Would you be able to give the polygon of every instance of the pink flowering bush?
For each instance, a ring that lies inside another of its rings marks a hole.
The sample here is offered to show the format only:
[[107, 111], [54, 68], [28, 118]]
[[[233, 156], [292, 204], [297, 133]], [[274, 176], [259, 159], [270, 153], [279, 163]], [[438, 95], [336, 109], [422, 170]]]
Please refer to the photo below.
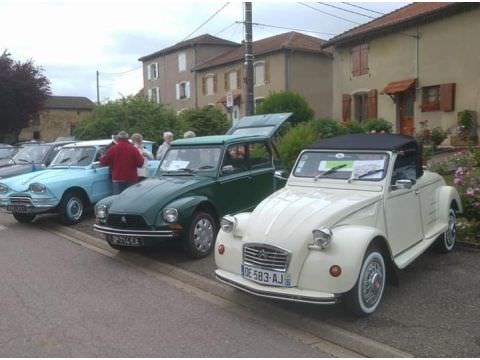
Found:
[[457, 163], [459, 165], [455, 172], [453, 181], [455, 186], [461, 197], [464, 210], [463, 216], [467, 219], [476, 221], [480, 220], [480, 169], [478, 166], [477, 160], [472, 151], [468, 151], [461, 154], [457, 157]]

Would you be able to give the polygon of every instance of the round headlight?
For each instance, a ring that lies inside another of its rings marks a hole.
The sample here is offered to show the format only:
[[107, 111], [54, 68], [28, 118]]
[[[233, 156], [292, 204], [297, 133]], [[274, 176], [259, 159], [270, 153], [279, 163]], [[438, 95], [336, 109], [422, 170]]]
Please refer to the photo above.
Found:
[[328, 228], [326, 227], [322, 227], [318, 229], [314, 229], [312, 232], [314, 245], [316, 245], [322, 249], [324, 249], [328, 247], [331, 241], [331, 239], [333, 235], [332, 231]]
[[167, 208], [163, 210], [163, 217], [165, 221], [169, 223], [173, 223], [177, 221], [178, 219], [178, 210], [174, 208]]
[[228, 233], [230, 233], [234, 231], [237, 224], [237, 219], [233, 216], [229, 215], [225, 215], [221, 220], [221, 229], [224, 231]]
[[8, 186], [4, 184], [0, 184], [0, 193], [4, 193], [8, 192]]
[[95, 214], [97, 218], [102, 219], [106, 219], [108, 215], [108, 206], [105, 204], [99, 204], [95, 206]]
[[29, 187], [29, 191], [39, 193], [44, 192], [46, 190], [46, 186], [44, 184], [38, 183], [31, 183]]

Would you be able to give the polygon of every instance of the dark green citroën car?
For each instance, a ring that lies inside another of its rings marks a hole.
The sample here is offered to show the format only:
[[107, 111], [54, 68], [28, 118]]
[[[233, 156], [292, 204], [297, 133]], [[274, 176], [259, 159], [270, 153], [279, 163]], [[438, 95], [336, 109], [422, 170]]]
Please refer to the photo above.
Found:
[[95, 206], [96, 222], [94, 230], [104, 234], [107, 241], [112, 247], [119, 250], [128, 248], [152, 245], [163, 239], [178, 239], [192, 258], [201, 258], [207, 256], [213, 248], [221, 217], [226, 214], [233, 214], [251, 210], [262, 200], [285, 184], [285, 179], [281, 170], [276, 169], [276, 161], [278, 153], [271, 139], [280, 126], [290, 117], [292, 113], [249, 116], [242, 119], [224, 135], [199, 137], [175, 140], [162, 161], [155, 177], [144, 180], [130, 187], [120, 194], [103, 199]]

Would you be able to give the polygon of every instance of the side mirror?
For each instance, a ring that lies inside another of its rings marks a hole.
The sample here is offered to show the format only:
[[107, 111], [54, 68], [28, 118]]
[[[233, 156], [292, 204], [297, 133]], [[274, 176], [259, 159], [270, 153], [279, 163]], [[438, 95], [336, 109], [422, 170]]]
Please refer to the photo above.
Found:
[[224, 166], [223, 166], [221, 170], [223, 174], [230, 174], [234, 172], [235, 170], [235, 168], [231, 165], [226, 165]]
[[274, 177], [281, 180], [288, 180], [288, 175], [286, 171], [284, 170], [276, 170], [274, 173]]
[[392, 186], [392, 190], [406, 189], [410, 189], [414, 184], [414, 181], [410, 179], [399, 179], [395, 181], [395, 182]]

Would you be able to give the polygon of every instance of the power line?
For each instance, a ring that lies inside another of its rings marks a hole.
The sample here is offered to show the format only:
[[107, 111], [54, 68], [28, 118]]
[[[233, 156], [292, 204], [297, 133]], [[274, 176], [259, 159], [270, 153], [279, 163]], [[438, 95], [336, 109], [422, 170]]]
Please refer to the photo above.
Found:
[[143, 67], [144, 66], [141, 66], [128, 70], [122, 72], [112, 73], [101, 72], [99, 73], [103, 75], [116, 76], [123, 75], [139, 69]]
[[357, 5], [347, 2], [341, 2], [344, 4], [357, 8], [374, 13], [381, 15], [385, 15], [386, 14], [378, 11], [373, 10]]
[[350, 13], [366, 17], [371, 19], [375, 19], [375, 17], [368, 15], [363, 14], [355, 11], [342, 8], [331, 4], [322, 2], [317, 2], [322, 5], [327, 6], [340, 10]]
[[319, 9], [306, 4], [302, 2], [297, 3], [316, 11], [321, 13], [327, 15], [352, 23], [357, 25], [361, 25], [360, 23], [335, 15]]
[[229, 2], [227, 2], [204, 22], [182, 40], [183, 41], [187, 40], [189, 38], [196, 32], [210, 21], [220, 12], [227, 6], [231, 3]]
[[[252, 25], [257, 26], [269, 27], [274, 28], [287, 30], [300, 31], [304, 32], [320, 34], [325, 35], [333, 36], [338, 35], [334, 33], [322, 32], [311, 30], [295, 28], [279, 26], [266, 24], [258, 23], [252, 23]], [[238, 22], [237, 20], [237, 23], [241, 23], [243, 22]]]
[[238, 23], [234, 22], [231, 24], [219, 31], [214, 34], [216, 36], [226, 31], [232, 27], [233, 26], [238, 25], [236, 24]]

